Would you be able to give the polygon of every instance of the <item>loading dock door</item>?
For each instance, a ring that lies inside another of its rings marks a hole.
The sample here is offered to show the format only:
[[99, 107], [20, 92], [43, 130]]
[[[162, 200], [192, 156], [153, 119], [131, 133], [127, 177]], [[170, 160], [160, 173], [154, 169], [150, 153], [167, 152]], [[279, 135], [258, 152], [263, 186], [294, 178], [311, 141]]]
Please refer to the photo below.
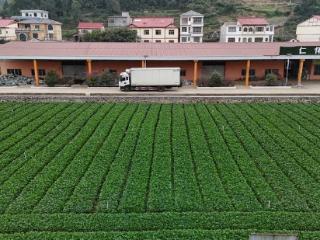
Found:
[[213, 72], [217, 72], [221, 75], [224, 80], [225, 76], [225, 65], [224, 63], [216, 62], [203, 62], [202, 65], [201, 77], [203, 80], [207, 80], [212, 76]]
[[87, 74], [86, 73], [87, 69], [86, 68], [86, 62], [84, 61], [66, 61], [62, 63], [62, 69], [64, 77], [69, 77], [75, 79], [81, 79], [85, 78]]

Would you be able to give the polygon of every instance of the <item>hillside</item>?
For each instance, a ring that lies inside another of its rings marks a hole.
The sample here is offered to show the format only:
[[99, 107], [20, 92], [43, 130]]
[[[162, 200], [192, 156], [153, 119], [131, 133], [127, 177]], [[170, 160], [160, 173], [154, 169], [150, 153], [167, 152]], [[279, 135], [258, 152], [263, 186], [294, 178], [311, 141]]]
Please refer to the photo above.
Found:
[[[107, 16], [111, 15], [118, 14], [122, 11], [130, 11], [132, 16], [145, 16], [166, 15], [178, 18], [181, 13], [190, 9], [198, 11], [206, 15], [206, 40], [213, 41], [217, 39], [219, 29], [223, 22], [233, 20], [238, 16], [251, 15], [267, 17], [271, 22], [277, 26], [277, 36], [279, 40], [287, 40], [295, 37], [295, 26], [298, 21], [318, 12], [320, 4], [320, 0], [307, 0], [303, 1], [299, 0], [234, 0], [164, 0], [160, 1], [134, 0], [130, 1], [122, 0], [94, 0], [90, 1], [80, 0], [15, 0], [9, 0], [2, 12], [2, 16], [18, 15], [20, 9], [33, 8], [39, 8], [49, 10], [52, 18], [64, 23], [65, 34], [73, 32], [79, 20], [92, 21], [106, 21]], [[4, 0], [0, 0], [3, 4]]]

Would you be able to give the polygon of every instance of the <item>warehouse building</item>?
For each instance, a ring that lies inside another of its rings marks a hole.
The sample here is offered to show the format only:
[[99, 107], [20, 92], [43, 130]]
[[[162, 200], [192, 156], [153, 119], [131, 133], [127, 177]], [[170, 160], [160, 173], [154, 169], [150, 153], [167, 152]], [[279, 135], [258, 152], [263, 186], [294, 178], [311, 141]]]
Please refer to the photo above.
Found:
[[218, 43], [191, 44], [123, 43], [86, 43], [58, 42], [11, 42], [0, 47], [0, 66], [1, 74], [13, 74], [34, 77], [37, 86], [39, 83], [39, 79], [45, 76], [48, 71], [53, 70], [61, 77], [82, 77], [100, 73], [106, 70], [119, 74], [129, 68], [136, 67], [181, 67], [181, 79], [197, 84], [199, 80], [210, 77], [214, 71], [219, 71], [226, 81], [236, 81], [243, 80], [248, 87], [251, 81], [258, 79], [264, 79], [265, 75], [271, 72], [276, 73], [281, 78], [289, 77], [296, 80], [301, 84], [303, 72], [307, 73], [308, 80], [320, 80], [320, 48], [314, 43]]

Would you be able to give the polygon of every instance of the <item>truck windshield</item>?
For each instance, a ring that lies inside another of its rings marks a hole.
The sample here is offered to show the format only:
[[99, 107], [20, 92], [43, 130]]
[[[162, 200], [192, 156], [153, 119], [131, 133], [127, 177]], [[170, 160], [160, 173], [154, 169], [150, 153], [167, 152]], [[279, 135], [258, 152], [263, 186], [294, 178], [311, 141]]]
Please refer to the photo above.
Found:
[[126, 79], [126, 77], [122, 77], [121, 76], [120, 81], [125, 81]]

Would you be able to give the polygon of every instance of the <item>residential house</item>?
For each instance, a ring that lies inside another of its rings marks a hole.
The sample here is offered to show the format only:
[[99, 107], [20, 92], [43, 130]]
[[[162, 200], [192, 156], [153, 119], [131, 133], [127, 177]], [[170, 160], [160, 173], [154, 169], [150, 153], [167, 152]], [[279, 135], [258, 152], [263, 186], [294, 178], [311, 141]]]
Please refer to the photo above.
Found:
[[83, 36], [88, 33], [92, 33], [94, 31], [105, 31], [105, 28], [103, 23], [97, 22], [79, 22], [77, 29], [77, 33], [74, 36], [74, 40], [77, 42], [82, 41]]
[[185, 13], [180, 16], [180, 42], [183, 43], [199, 43], [203, 42], [204, 28], [204, 15], [201, 14], [192, 10]]
[[314, 16], [309, 19], [299, 24], [298, 25], [296, 30], [297, 40], [301, 42], [315, 42], [320, 41], [320, 16]]
[[132, 18], [130, 16], [129, 12], [122, 12], [121, 16], [112, 16], [108, 17], [108, 27], [111, 28], [128, 27], [132, 22]]
[[174, 18], [168, 17], [142, 17], [138, 18], [134, 18], [132, 24], [128, 27], [132, 30], [135, 30], [137, 33], [137, 35], [141, 42], [162, 43], [178, 43], [179, 39], [179, 29], [175, 25]]
[[78, 29], [78, 34], [82, 34], [91, 33], [94, 31], [104, 31], [105, 29], [104, 24], [99, 22], [79, 22], [77, 29]]
[[18, 27], [16, 31], [17, 40], [22, 41], [34, 40], [45, 41], [62, 41], [62, 23], [49, 19], [49, 15], [47, 11], [41, 10], [21, 10], [21, 16], [15, 16], [11, 18], [18, 22]]
[[220, 35], [220, 42], [273, 42], [274, 38], [274, 26], [269, 23], [265, 18], [259, 17], [239, 17], [236, 22], [228, 22], [224, 24], [221, 28]]
[[18, 28], [18, 24], [13, 20], [9, 19], [0, 19], [0, 40], [8, 41], [12, 41], [17, 39], [16, 36], [16, 29]]

